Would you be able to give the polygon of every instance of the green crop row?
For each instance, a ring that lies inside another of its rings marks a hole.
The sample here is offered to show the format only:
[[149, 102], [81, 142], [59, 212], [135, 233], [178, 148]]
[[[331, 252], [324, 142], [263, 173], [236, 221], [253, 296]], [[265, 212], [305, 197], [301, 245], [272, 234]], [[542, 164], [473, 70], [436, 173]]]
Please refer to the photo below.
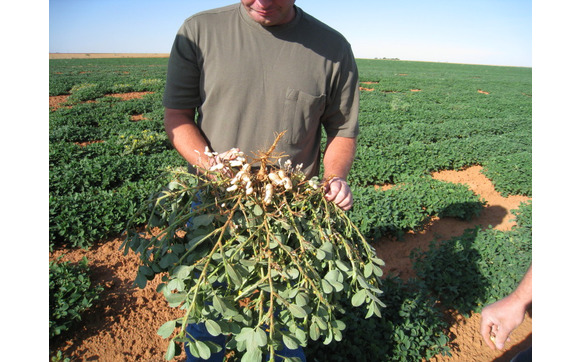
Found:
[[440, 309], [436, 308], [436, 299], [432, 296], [416, 281], [404, 282], [397, 277], [387, 276], [383, 280], [381, 301], [387, 306], [383, 310], [381, 318], [365, 318], [365, 314], [360, 308], [348, 307], [344, 310], [346, 328], [343, 332], [343, 342], [334, 341], [327, 345], [319, 341], [309, 344], [305, 351], [308, 361], [318, 362], [327, 361], [339, 362], [362, 361], [421, 361], [428, 360], [437, 355], [451, 355], [449, 345], [449, 339], [445, 332], [448, 326]]
[[94, 304], [92, 303], [99, 299], [99, 294], [103, 289], [101, 285], [94, 286], [90, 280], [88, 259], [84, 258], [79, 262], [75, 264], [68, 262], [53, 261], [49, 263], [49, 334], [50, 338], [61, 334], [67, 331], [82, 319], [82, 314]]
[[[52, 76], [51, 93], [58, 93], [59, 86], [67, 85], [66, 91], [73, 94], [84, 88], [73, 82], [95, 73], [100, 76], [90, 82], [101, 85], [95, 88], [103, 90], [91, 95], [91, 102], [85, 102], [84, 97], [70, 98], [56, 110], [50, 112], [49, 143], [50, 242], [52, 248], [56, 245], [65, 245], [85, 248], [106, 237], [123, 232], [128, 220], [142, 202], [158, 185], [160, 172], [169, 165], [182, 164], [182, 160], [172, 148], [165, 133], [162, 120], [161, 91], [164, 82], [145, 82], [143, 78], [134, 80], [134, 86], [126, 91], [144, 90], [139, 85], [147, 84], [148, 93], [139, 98], [124, 101], [108, 94], [113, 90], [115, 78], [120, 72], [111, 71], [109, 64], [105, 61], [107, 72], [89, 64], [68, 75], [59, 62]], [[140, 76], [149, 76], [143, 71], [148, 69], [138, 67]], [[142, 120], [132, 121], [133, 115], [142, 115]], [[88, 67], [90, 72], [80, 71]]]
[[439, 242], [433, 242], [427, 251], [416, 250], [411, 254], [417, 276], [435, 296], [446, 306], [466, 315], [473, 311], [478, 313], [486, 305], [502, 299], [514, 290], [531, 264], [532, 250], [532, 228], [531, 224], [532, 202], [522, 203], [517, 210], [516, 227], [504, 232], [493, 229], [483, 229], [479, 227], [466, 230], [462, 236]]
[[420, 231], [433, 216], [456, 218], [460, 220], [468, 220], [478, 216], [486, 200], [482, 200], [464, 185], [451, 183], [435, 180], [429, 177], [415, 177], [407, 179], [402, 183], [391, 189], [384, 191], [369, 187], [353, 187], [353, 195], [357, 201], [350, 213], [350, 218], [359, 228], [365, 237], [374, 240], [386, 235], [402, 236], [405, 231]]
[[152, 91], [156, 92], [162, 91], [165, 84], [166, 65], [167, 59], [96, 59], [92, 60], [86, 59], [50, 60], [49, 67], [49, 96], [66, 95], [71, 95], [75, 101], [81, 101], [98, 98], [106, 94], [117, 93]]
[[499, 192], [506, 194], [518, 194], [532, 196], [531, 178], [532, 126], [532, 96], [531, 68], [492, 67], [468, 65], [370, 60], [358, 60], [362, 83], [360, 119], [361, 128], [356, 158], [350, 177], [351, 184], [363, 186], [387, 183], [398, 183], [407, 176], [428, 175], [434, 171], [449, 169], [458, 170], [471, 165], [482, 165], [487, 176], [491, 178]]

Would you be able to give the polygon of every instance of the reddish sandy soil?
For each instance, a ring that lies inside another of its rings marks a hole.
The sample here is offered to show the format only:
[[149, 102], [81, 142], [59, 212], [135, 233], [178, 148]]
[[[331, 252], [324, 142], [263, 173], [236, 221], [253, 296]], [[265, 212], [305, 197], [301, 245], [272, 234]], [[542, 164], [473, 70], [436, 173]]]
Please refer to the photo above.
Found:
[[[125, 256], [119, 249], [123, 239], [112, 238], [98, 243], [89, 250], [57, 250], [49, 255], [50, 259], [63, 255], [63, 260], [78, 261], [85, 255], [92, 264], [94, 282], [103, 285], [105, 289], [100, 300], [84, 317], [81, 328], [51, 342], [50, 350], [60, 350], [74, 361], [163, 361], [167, 342], [156, 334], [158, 327], [168, 320], [181, 316], [180, 311], [169, 308], [162, 296], [155, 292], [158, 279], [142, 290], [132, 286], [138, 264], [137, 258], [132, 254]], [[393, 273], [404, 279], [414, 276], [409, 253], [414, 248], [426, 249], [431, 241], [437, 236], [443, 239], [461, 235], [465, 229], [480, 225], [484, 227], [491, 226], [500, 230], [508, 230], [515, 224], [509, 220], [515, 218], [509, 211], [517, 208], [521, 202], [529, 198], [516, 196], [504, 198], [495, 191], [492, 183], [481, 174], [481, 167], [475, 166], [459, 172], [445, 171], [432, 175], [437, 179], [466, 184], [488, 203], [479, 217], [469, 222], [446, 219], [434, 219], [425, 232], [406, 234], [403, 242], [386, 239], [374, 244], [380, 257], [386, 261], [385, 272]], [[531, 345], [532, 318], [527, 315], [522, 325], [512, 333], [511, 340], [503, 351], [492, 351], [485, 346], [479, 333], [480, 314], [475, 314], [467, 319], [450, 311], [452, 357], [435, 357], [431, 361], [467, 362], [509, 361], [515, 354]]]
[[[49, 96], [49, 105], [51, 112], [62, 106], [68, 99], [70, 95], [61, 95], [57, 96]], [[119, 98], [123, 100], [128, 100], [132, 99], [141, 98], [147, 94], [151, 94], [154, 92], [131, 92], [127, 93], [119, 93], [109, 94], [105, 96], [110, 96]], [[88, 101], [85, 103], [93, 103], [96, 101]], [[143, 118], [133, 119], [134, 120], [138, 120]], [[71, 108], [71, 105], [66, 107]]]

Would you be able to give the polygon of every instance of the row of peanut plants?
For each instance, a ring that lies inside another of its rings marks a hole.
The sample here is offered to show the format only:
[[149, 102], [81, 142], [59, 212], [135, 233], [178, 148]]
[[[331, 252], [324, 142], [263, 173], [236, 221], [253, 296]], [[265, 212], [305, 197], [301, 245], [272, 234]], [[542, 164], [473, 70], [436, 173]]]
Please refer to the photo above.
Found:
[[[361, 78], [360, 138], [356, 158], [349, 179], [357, 202], [348, 215], [371, 243], [386, 235], [400, 236], [410, 230], [420, 230], [434, 216], [467, 220], [478, 216], [485, 202], [465, 186], [434, 180], [430, 175], [434, 171], [482, 165], [484, 173], [504, 196], [516, 194], [531, 196], [531, 69], [362, 59], [358, 61]], [[159, 177], [163, 170], [184, 164], [164, 134], [162, 98], [167, 59], [84, 59], [80, 60], [50, 60], [50, 96], [66, 95], [68, 100], [50, 113], [50, 248], [89, 248], [97, 241], [122, 233], [127, 222], [147, 196], [166, 181]], [[531, 219], [531, 204], [521, 209], [516, 235], [477, 229], [467, 231], [460, 239], [436, 244], [428, 253], [415, 255], [419, 280], [406, 282], [388, 276], [384, 285], [386, 310], [381, 319], [363, 319], [356, 310], [346, 310], [355, 327], [377, 331], [376, 340], [370, 339], [374, 348], [364, 349], [365, 343], [357, 344], [357, 328], [347, 335], [353, 343], [325, 346], [315, 343], [307, 349], [311, 360], [324, 360], [325, 356], [367, 356], [369, 360], [418, 360], [448, 351], [448, 338], [443, 332], [445, 324], [434, 300], [443, 300], [446, 306], [467, 313], [478, 310], [482, 304], [501, 298], [509, 290], [499, 289], [491, 281], [505, 278], [516, 283], [523, 273], [531, 254]], [[495, 248], [505, 248], [506, 269], [490, 268], [490, 239]], [[461, 297], [442, 299], [440, 291], [459, 290], [458, 283], [466, 287], [472, 286], [470, 298]], [[453, 261], [455, 266], [473, 270], [463, 279], [454, 277], [442, 260]], [[142, 98], [122, 100], [112, 94], [144, 91]], [[394, 188], [382, 192], [375, 185], [396, 184]]]

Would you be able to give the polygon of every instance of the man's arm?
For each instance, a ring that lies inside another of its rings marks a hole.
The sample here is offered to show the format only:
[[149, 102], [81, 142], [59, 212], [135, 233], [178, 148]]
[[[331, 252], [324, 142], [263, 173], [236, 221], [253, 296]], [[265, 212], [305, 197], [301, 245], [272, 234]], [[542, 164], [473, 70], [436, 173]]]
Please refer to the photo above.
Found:
[[515, 291], [501, 300], [487, 306], [482, 311], [480, 332], [486, 344], [492, 349], [502, 349], [506, 340], [508, 340], [509, 334], [522, 323], [527, 308], [532, 302], [532, 266], [530, 265], [529, 269]]
[[208, 145], [207, 141], [195, 123], [194, 119], [195, 115], [195, 109], [176, 109], [166, 108], [164, 118], [165, 129], [169, 139], [180, 155], [188, 162], [193, 165], [208, 169], [211, 165], [209, 159], [204, 153], [205, 149]]
[[326, 199], [334, 202], [345, 211], [351, 209], [353, 202], [353, 198], [350, 188], [346, 182], [346, 179], [353, 163], [356, 150], [356, 138], [338, 137], [329, 137], [323, 159], [324, 169], [324, 180], [329, 180], [326, 192]]

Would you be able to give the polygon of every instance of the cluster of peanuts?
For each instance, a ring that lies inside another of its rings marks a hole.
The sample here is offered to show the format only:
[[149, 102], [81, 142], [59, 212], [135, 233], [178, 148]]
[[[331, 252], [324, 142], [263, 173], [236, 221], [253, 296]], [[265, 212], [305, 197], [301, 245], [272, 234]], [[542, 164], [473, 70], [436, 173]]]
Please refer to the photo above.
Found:
[[[228, 151], [228, 157], [221, 157], [215, 152], [211, 152], [206, 148], [205, 153], [208, 157], [212, 157], [216, 163], [208, 170], [213, 172], [217, 171], [226, 174], [233, 174], [232, 167], [242, 167], [230, 180], [230, 186], [225, 190], [228, 192], [234, 192], [240, 189], [244, 189], [247, 196], [254, 194], [256, 185], [260, 183], [251, 173], [252, 171], [250, 163], [247, 163], [244, 153], [235, 149]], [[262, 180], [263, 186], [263, 202], [267, 205], [271, 204], [273, 195], [276, 188], [282, 189], [286, 191], [293, 189], [293, 183], [291, 177], [293, 173], [301, 171], [302, 164], [297, 165], [293, 171], [291, 161], [287, 160], [279, 169], [273, 170], [267, 174], [267, 179]], [[309, 180], [308, 185], [315, 190], [320, 186], [316, 180]]]

